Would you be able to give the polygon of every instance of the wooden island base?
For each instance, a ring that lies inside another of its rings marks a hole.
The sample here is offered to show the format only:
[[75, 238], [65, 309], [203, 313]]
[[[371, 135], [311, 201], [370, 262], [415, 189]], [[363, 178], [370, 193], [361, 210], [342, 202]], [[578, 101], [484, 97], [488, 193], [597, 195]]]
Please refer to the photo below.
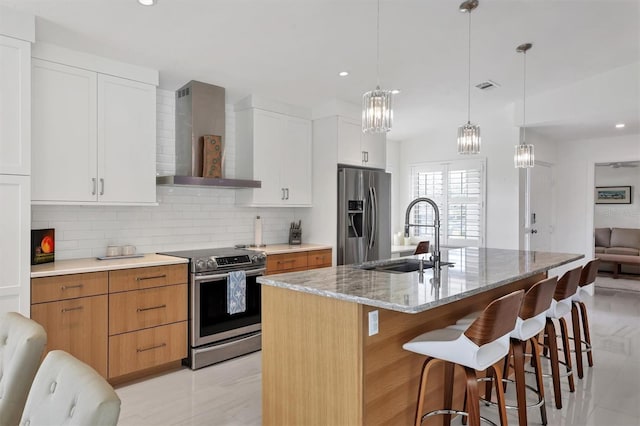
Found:
[[[271, 286], [262, 286], [262, 423], [267, 426], [302, 425], [411, 425], [414, 421], [419, 380], [424, 357], [401, 349], [403, 344], [422, 333], [454, 324], [461, 317], [484, 308], [493, 300], [516, 290], [527, 289], [536, 282], [547, 277], [545, 272], [534, 276], [416, 314], [403, 313]], [[443, 399], [442, 370], [440, 366], [429, 378], [430, 388], [427, 395], [426, 410], [440, 408]], [[453, 405], [462, 408], [463, 383], [462, 370], [456, 369], [456, 388]], [[379, 310], [379, 333], [368, 337], [368, 311]], [[442, 424], [440, 416], [428, 419], [424, 425]]]

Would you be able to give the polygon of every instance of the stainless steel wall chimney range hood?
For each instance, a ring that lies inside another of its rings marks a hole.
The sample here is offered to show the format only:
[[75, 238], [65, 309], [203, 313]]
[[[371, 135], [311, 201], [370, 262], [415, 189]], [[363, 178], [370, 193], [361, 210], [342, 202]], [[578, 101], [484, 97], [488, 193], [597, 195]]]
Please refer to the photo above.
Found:
[[226, 141], [225, 128], [225, 88], [196, 81], [191, 81], [176, 91], [175, 153], [176, 161], [175, 176], [160, 176], [156, 178], [156, 184], [173, 185], [214, 186], [232, 188], [261, 188], [261, 181], [220, 178], [203, 178], [203, 135], [221, 135], [223, 146]]

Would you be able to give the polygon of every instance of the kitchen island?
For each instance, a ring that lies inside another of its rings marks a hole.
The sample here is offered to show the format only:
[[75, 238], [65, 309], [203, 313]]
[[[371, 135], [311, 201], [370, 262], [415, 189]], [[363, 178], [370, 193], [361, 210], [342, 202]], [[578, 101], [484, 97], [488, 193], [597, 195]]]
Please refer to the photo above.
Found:
[[[424, 357], [403, 350], [402, 345], [419, 334], [455, 323], [460, 317], [483, 308], [494, 299], [519, 289], [525, 289], [547, 276], [547, 270], [581, 259], [583, 255], [571, 254], [476, 248], [461, 248], [443, 252], [443, 262], [453, 262], [452, 266], [443, 266], [438, 280], [434, 280], [433, 270], [426, 269], [421, 279], [419, 272], [395, 273], [381, 270], [380, 266], [421, 256], [358, 265], [340, 266], [309, 271], [259, 277], [258, 282], [262, 283], [262, 421], [264, 425], [352, 425], [411, 424], [414, 419], [419, 378]], [[427, 410], [435, 407], [443, 399], [438, 373], [430, 375], [430, 389], [427, 395]], [[435, 424], [441, 419], [431, 418], [425, 424]], [[453, 404], [461, 404], [459, 391]]]

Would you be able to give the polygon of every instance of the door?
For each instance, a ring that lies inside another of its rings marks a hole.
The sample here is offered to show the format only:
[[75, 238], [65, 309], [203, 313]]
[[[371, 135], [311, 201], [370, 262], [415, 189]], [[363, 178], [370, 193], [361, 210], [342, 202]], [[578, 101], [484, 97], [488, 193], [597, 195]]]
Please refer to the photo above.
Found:
[[363, 157], [361, 147], [362, 129], [360, 124], [356, 122], [350, 121], [342, 117], [338, 117], [338, 163], [360, 166], [363, 164]]
[[553, 234], [552, 214], [554, 201], [552, 170], [552, 166], [548, 164], [535, 162], [535, 167], [528, 169], [529, 193], [528, 219], [525, 223], [528, 231], [526, 235], [525, 243], [528, 250], [545, 251], [551, 251]]
[[337, 265], [362, 263], [365, 259], [366, 254], [367, 228], [366, 216], [368, 211], [366, 209], [367, 195], [364, 190], [364, 170], [344, 168], [338, 170], [338, 239]]
[[391, 202], [390, 198], [391, 184], [391, 175], [383, 172], [374, 171], [368, 172], [369, 176], [370, 194], [371, 192], [373, 202], [369, 204], [373, 212], [369, 217], [373, 218], [372, 227], [374, 230], [369, 241], [369, 247], [367, 261], [375, 260], [388, 259], [391, 257]]
[[361, 138], [362, 142], [361, 147], [365, 154], [365, 161], [364, 165], [368, 167], [382, 169], [386, 169], [386, 133], [379, 134], [375, 133], [367, 134], [361, 132]]
[[96, 73], [77, 68], [37, 59], [32, 60], [32, 201], [95, 201], [97, 197], [96, 101]]
[[282, 142], [281, 159], [284, 160], [280, 168], [281, 176], [281, 181], [286, 190], [285, 204], [290, 205], [311, 205], [311, 179], [312, 175], [311, 152], [311, 122], [307, 120], [291, 117], [286, 117], [286, 135]]
[[144, 202], [155, 203], [156, 199], [156, 130], [155, 126], [156, 90], [154, 86], [125, 79], [98, 74], [98, 119], [97, 123], [98, 157], [98, 200], [106, 202]]
[[30, 138], [31, 128], [30, 117], [31, 113], [30, 74], [30, 43], [12, 38], [0, 36], [0, 174], [7, 174], [30, 175]]
[[[259, 205], [278, 205], [284, 203], [285, 193], [284, 188], [280, 181], [281, 168], [282, 162], [280, 149], [283, 145], [283, 139], [285, 135], [285, 118], [280, 114], [253, 109], [253, 179], [259, 180], [263, 183], [260, 189], [254, 189], [252, 204]], [[289, 161], [285, 161], [285, 165], [289, 166]]]

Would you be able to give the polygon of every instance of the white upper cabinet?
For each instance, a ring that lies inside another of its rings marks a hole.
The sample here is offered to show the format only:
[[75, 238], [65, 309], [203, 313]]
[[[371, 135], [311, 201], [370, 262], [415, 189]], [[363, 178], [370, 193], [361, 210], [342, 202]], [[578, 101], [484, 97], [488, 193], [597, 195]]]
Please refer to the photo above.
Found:
[[44, 204], [147, 204], [156, 202], [155, 176], [156, 172], [156, 89], [154, 85], [92, 71], [85, 66], [71, 66], [52, 61], [34, 58], [32, 62], [32, 202]]
[[31, 102], [30, 83], [30, 42], [0, 35], [0, 174], [30, 175], [30, 134], [31, 130], [30, 115]]
[[361, 123], [346, 118], [338, 115], [338, 163], [382, 169], [386, 168], [386, 134], [366, 134], [362, 132]]
[[244, 179], [253, 179], [262, 181], [262, 188], [238, 191], [236, 197], [238, 204], [258, 206], [311, 206], [311, 124], [310, 120], [255, 108], [250, 108], [236, 112], [236, 177]]

